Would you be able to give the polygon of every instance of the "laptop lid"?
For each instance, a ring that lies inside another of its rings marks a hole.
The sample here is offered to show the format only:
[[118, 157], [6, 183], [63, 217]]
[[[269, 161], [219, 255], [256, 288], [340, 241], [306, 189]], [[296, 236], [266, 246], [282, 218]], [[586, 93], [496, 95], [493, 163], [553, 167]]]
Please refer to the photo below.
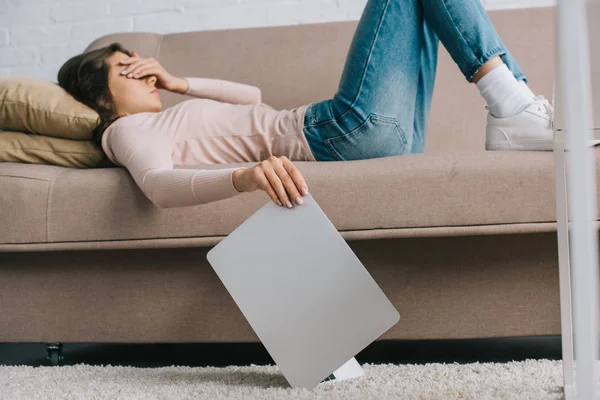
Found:
[[310, 194], [303, 197], [304, 204], [288, 209], [269, 201], [208, 252], [207, 259], [263, 344], [291, 386], [311, 389], [337, 369], [347, 364], [358, 353], [398, 322], [399, 314], [349, 246]]

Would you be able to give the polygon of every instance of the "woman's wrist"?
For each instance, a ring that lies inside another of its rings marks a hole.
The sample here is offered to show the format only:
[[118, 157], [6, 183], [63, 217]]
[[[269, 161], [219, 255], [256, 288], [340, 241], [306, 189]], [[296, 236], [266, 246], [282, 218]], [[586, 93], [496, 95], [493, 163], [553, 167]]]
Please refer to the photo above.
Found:
[[232, 181], [234, 186], [238, 192], [244, 192], [243, 187], [241, 187], [240, 182], [240, 175], [242, 175], [247, 168], [248, 167], [242, 167], [244, 168], [237, 169], [233, 171], [232, 177]]
[[188, 91], [189, 87], [189, 85], [188, 81], [184, 78], [178, 78], [178, 82], [177, 87], [174, 91], [180, 94], [184, 94]]

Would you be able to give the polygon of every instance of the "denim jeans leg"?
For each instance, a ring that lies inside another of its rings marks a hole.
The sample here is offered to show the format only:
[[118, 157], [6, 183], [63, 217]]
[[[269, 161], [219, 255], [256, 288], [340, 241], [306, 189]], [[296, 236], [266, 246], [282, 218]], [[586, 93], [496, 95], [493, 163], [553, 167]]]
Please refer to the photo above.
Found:
[[480, 0], [419, 0], [423, 3], [425, 18], [435, 30], [440, 40], [455, 62], [468, 82], [472, 81], [473, 76], [484, 63], [495, 56], [499, 56], [513, 74], [517, 80], [528, 80], [516, 61], [500, 38]]
[[410, 154], [424, 153], [428, 122], [437, 70], [439, 40], [435, 32], [426, 19], [423, 23], [423, 28], [425, 44], [422, 49], [421, 58], [421, 64], [417, 89], [411, 149]]
[[366, 159], [406, 154], [410, 152], [422, 50], [425, 43], [423, 31], [423, 9], [419, 0], [402, 1], [396, 0], [368, 0], [353, 36], [338, 88], [333, 98], [311, 105], [305, 118], [305, 130], [309, 144], [317, 148], [315, 158], [323, 160], [347, 160]]
[[499, 55], [517, 79], [528, 80], [497, 33], [479, 0], [368, 0], [354, 34], [338, 88], [333, 98], [310, 105], [305, 118], [305, 133], [317, 160], [355, 160], [391, 156], [424, 151], [426, 129], [435, 78], [438, 40], [442, 42], [469, 83], [476, 71], [491, 58]]

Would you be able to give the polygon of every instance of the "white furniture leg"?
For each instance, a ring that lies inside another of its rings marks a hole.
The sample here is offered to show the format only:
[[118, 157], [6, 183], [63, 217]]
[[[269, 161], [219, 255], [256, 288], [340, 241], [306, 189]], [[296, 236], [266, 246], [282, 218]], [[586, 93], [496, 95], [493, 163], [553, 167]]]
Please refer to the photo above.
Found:
[[554, 139], [555, 183], [557, 228], [560, 299], [561, 325], [561, 333], [563, 368], [563, 385], [566, 400], [574, 400], [573, 335], [572, 325], [571, 280], [569, 245], [568, 212], [567, 201], [566, 172], [564, 140], [564, 132], [555, 130]]
[[[566, 139], [563, 143], [569, 150], [567, 173], [567, 205], [572, 217], [573, 232], [572, 236], [573, 314], [576, 369], [574, 391], [578, 399], [597, 399], [597, 385], [596, 362], [598, 355], [598, 236], [596, 225], [596, 184], [594, 152], [588, 145], [591, 125], [591, 87], [586, 6], [586, 0], [558, 0], [557, 8], [558, 48], [556, 54], [559, 68], [558, 75], [561, 82], [565, 82], [561, 91], [561, 103], [564, 107]], [[564, 157], [564, 151], [555, 152], [555, 156]], [[566, 291], [562, 287], [565, 283], [561, 282], [561, 295]], [[564, 327], [569, 322], [561, 321]], [[566, 374], [565, 380], [571, 378]], [[566, 270], [563, 263], [562, 271]], [[561, 318], [565, 315], [561, 311]], [[563, 359], [563, 363], [570, 361]]]

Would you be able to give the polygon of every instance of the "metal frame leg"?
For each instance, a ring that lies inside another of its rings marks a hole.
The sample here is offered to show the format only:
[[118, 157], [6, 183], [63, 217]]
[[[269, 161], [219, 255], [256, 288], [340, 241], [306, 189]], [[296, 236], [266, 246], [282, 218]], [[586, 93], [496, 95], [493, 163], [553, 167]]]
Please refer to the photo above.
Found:
[[566, 169], [564, 147], [564, 136], [563, 131], [555, 131], [554, 139], [555, 183], [557, 227], [558, 253], [560, 293], [561, 333], [563, 368], [563, 383], [566, 400], [574, 399], [574, 391], [573, 342], [571, 278], [569, 247], [568, 212], [566, 180]]
[[[577, 363], [574, 389], [577, 399], [597, 399], [597, 387], [596, 361], [598, 357], [598, 246], [596, 195], [596, 184], [595, 155], [592, 148], [588, 146], [591, 124], [591, 88], [589, 52], [585, 0], [559, 0], [557, 6], [557, 18], [558, 48], [556, 54], [559, 68], [558, 75], [560, 82], [569, 82], [562, 87], [560, 104], [564, 105], [565, 116], [566, 146], [570, 151], [567, 170], [568, 182], [567, 190], [569, 210], [572, 215], [573, 227], [572, 241], [573, 277], [572, 306], [574, 329], [575, 358]], [[561, 281], [561, 301], [568, 299], [565, 295], [569, 286], [566, 282]], [[564, 248], [561, 252], [562, 258], [561, 279], [568, 271], [564, 258], [565, 253]], [[561, 319], [568, 313], [567, 304], [561, 305]], [[564, 239], [564, 226], [561, 232], [562, 246], [567, 243]], [[564, 151], [555, 152], [555, 157], [564, 157]], [[557, 185], [560, 177], [565, 177], [564, 172], [557, 174]], [[563, 327], [569, 325], [569, 321], [561, 321]], [[564, 197], [557, 195], [557, 200], [562, 203]], [[557, 210], [564, 216], [564, 207], [560, 211], [557, 204]], [[566, 374], [564, 378], [566, 382], [572, 375]], [[565, 365], [570, 359], [563, 359]], [[565, 395], [569, 389], [565, 385]]]

